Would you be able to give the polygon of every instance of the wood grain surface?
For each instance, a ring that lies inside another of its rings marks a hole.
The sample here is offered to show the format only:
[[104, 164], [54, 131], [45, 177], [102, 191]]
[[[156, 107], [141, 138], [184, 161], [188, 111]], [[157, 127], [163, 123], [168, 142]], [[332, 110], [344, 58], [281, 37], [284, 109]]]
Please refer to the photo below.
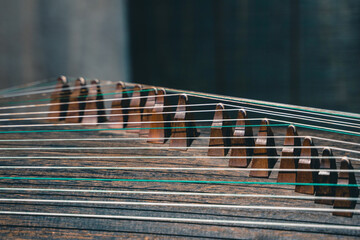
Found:
[[[178, 239], [193, 238], [216, 239], [323, 239], [357, 239], [360, 231], [340, 229], [323, 229], [276, 226], [269, 227], [253, 225], [156, 221], [75, 217], [7, 215], [0, 214], [0, 239], [161, 239]], [[171, 149], [135, 150], [131, 146], [168, 146], [169, 140], [164, 144], [150, 144], [146, 140], [126, 141], [47, 141], [43, 142], [34, 140], [30, 142], [0, 142], [1, 147], [129, 147], [123, 150], [98, 150], [94, 149], [82, 150], [67, 149], [63, 150], [1, 150], [1, 156], [29, 156], [31, 159], [0, 159], [2, 166], [18, 165], [33, 166], [87, 166], [130, 167], [228, 167], [229, 160], [226, 156], [218, 159], [208, 158], [183, 158], [187, 156], [207, 156], [207, 149], [191, 149], [180, 151]], [[159, 206], [117, 205], [81, 203], [18, 203], [0, 202], [0, 211], [37, 212], [155, 217], [172, 218], [214, 219], [242, 221], [271, 222], [360, 226], [360, 218], [358, 213], [351, 218], [333, 216], [331, 213], [315, 212], [243, 209], [242, 210], [192, 207]], [[147, 191], [166, 191], [220, 193], [263, 194], [305, 196], [294, 191], [294, 186], [273, 185], [221, 184], [189, 183], [96, 181], [34, 180], [0, 180], [0, 188], [37, 188], [80, 189]], [[104, 192], [98, 193], [93, 192], [9, 191], [0, 190], [0, 198], [78, 200], [146, 202], [164, 203], [169, 202], [180, 203], [227, 204], [238, 205], [331, 208], [333, 206], [316, 204], [310, 200], [278, 199], [183, 195], [154, 195]], [[157, 179], [219, 181], [254, 181], [277, 182], [277, 171], [272, 171], [269, 178], [249, 178], [249, 171], [199, 171], [163, 170], [141, 170], [57, 169], [48, 170], [42, 169], [0, 169], [0, 177], [27, 177], [137, 179]], [[29, 133], [2, 133], [0, 139], [18, 139], [103, 138], [138, 137], [138, 134], [115, 130], [108, 131]], [[313, 130], [298, 129], [299, 136], [317, 136], [359, 142], [357, 137]], [[117, 159], [105, 158], [109, 156], [174, 156], [178, 158], [131, 159], [121, 158]], [[341, 144], [314, 140], [316, 146], [349, 147]], [[102, 159], [65, 159], [64, 156], [102, 156]], [[285, 135], [286, 127], [273, 127], [274, 136]], [[196, 139], [191, 146], [208, 146], [208, 139]], [[209, 129], [200, 128], [200, 137], [209, 136]], [[283, 139], [275, 139], [276, 146], [283, 146]], [[23, 121], [8, 121], [1, 124], [19, 124]], [[343, 152], [333, 150], [335, 156], [344, 156]], [[65, 129], [90, 128], [82, 126], [60, 128]], [[352, 162], [355, 169], [359, 169], [359, 162]], [[59, 159], [45, 158], [48, 156], [59, 156]], [[279, 159], [273, 168], [279, 168]], [[29, 128], [17, 128], [16, 130], [29, 130]], [[356, 174], [357, 182], [360, 183], [359, 174]], [[258, 128], [254, 128], [254, 134], [258, 134]], [[57, 129], [57, 127], [48, 127], [45, 129]], [[26, 125], [36, 122], [26, 121]], [[351, 149], [360, 150], [352, 145]], [[39, 156], [46, 157], [39, 160]], [[356, 155], [346, 154], [351, 157]]]

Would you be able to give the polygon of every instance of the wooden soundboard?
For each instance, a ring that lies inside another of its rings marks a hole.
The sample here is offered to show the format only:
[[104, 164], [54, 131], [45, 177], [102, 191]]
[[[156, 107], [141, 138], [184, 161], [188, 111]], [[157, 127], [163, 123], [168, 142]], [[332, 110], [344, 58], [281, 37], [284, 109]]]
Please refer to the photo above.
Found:
[[[175, 239], [200, 238], [219, 239], [320, 239], [357, 238], [360, 233], [358, 194], [359, 173], [344, 165], [345, 160], [351, 164], [354, 170], [358, 170], [359, 135], [355, 132], [358, 115], [310, 109], [300, 107], [290, 114], [320, 118], [323, 122], [298, 122], [294, 115], [290, 120], [297, 129], [298, 137], [290, 138], [288, 123], [275, 122], [271, 119], [285, 119], [280, 115], [290, 108], [269, 104], [272, 109], [253, 101], [244, 108], [245, 102], [233, 98], [215, 97], [209, 93], [200, 99], [205, 94], [166, 89], [165, 99], [169, 98], [169, 103], [162, 102], [158, 94], [150, 95], [152, 86], [136, 86], [132, 84], [117, 84], [118, 91], [114, 92], [116, 84], [103, 81], [93, 83], [86, 98], [72, 95], [82, 84], [68, 86], [64, 77], [58, 79], [57, 88], [49, 87], [46, 93], [20, 96], [21, 91], [4, 94], [1, 100], [1, 114], [2, 123], [0, 147], [1, 151], [0, 186], [0, 235], [2, 239], [118, 239]], [[334, 153], [328, 160], [336, 160], [336, 172], [315, 163], [323, 158], [311, 154], [316, 150], [321, 157], [326, 146]], [[319, 187], [326, 177], [320, 177], [324, 172], [338, 175], [337, 181], [324, 186], [333, 191], [333, 195], [319, 195]], [[283, 172], [286, 156], [295, 156], [296, 167], [291, 171]], [[298, 143], [291, 142], [284, 143], [284, 139], [298, 139], [301, 145], [294, 148], [299, 151], [293, 155], [287, 150]], [[26, 112], [47, 112], [43, 114], [24, 115], [24, 108], [7, 107], [40, 104], [35, 107], [25, 107]], [[279, 173], [295, 173], [295, 181], [291, 182], [291, 176], [283, 177], [289, 181], [279, 180]], [[327, 121], [340, 121], [337, 116], [343, 116], [343, 125], [329, 127]], [[257, 171], [264, 158], [269, 162], [268, 170]], [[84, 113], [81, 120], [67, 120], [66, 116], [74, 116], [80, 112]], [[143, 100], [138, 109], [133, 103], [136, 96]], [[307, 169], [306, 160], [310, 159], [311, 171], [302, 172], [297, 169]], [[265, 134], [265, 145], [261, 145], [259, 129]], [[303, 147], [308, 136], [314, 147]], [[349, 200], [337, 200], [338, 194], [343, 194]], [[331, 201], [333, 204], [318, 204], [313, 201]], [[242, 119], [238, 113], [246, 109], [246, 116]], [[185, 136], [185, 141], [173, 141], [180, 136]], [[315, 194], [303, 194], [312, 187]], [[270, 116], [267, 111], [277, 112], [279, 116]], [[37, 100], [48, 98], [52, 92], [51, 100], [42, 102]], [[318, 128], [304, 127], [300, 124], [318, 126]], [[265, 172], [268, 176], [259, 176], [257, 172]], [[267, 128], [271, 128], [274, 138], [270, 136]], [[154, 96], [147, 105], [147, 96]], [[247, 139], [245, 144], [236, 140]], [[185, 93], [188, 98], [178, 97]], [[162, 89], [155, 87], [157, 93]], [[256, 158], [260, 165], [254, 164]], [[309, 173], [315, 177], [309, 179]], [[334, 208], [334, 202], [340, 204]], [[140, 116], [140, 123], [135, 119]]]

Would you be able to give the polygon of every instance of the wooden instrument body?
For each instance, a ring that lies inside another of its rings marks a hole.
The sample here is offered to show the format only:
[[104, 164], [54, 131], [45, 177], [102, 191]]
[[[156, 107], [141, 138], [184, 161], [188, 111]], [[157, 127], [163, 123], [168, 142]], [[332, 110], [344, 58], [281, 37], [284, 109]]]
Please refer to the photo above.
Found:
[[119, 82], [116, 86], [116, 95], [114, 95], [114, 99], [119, 99], [117, 100], [112, 101], [110, 115], [108, 121], [109, 122], [108, 126], [111, 128], [125, 128], [128, 118], [127, 112], [128, 114], [129, 101], [128, 96], [125, 85], [123, 82]]
[[[266, 195], [295, 197], [308, 195], [296, 193], [294, 185], [277, 185], [278, 172], [272, 169], [280, 169], [281, 161], [275, 161], [264, 178], [249, 177], [249, 171], [243, 167], [241, 171], [230, 171], [226, 170], [186, 171], [166, 169], [145, 169], [131, 170], [132, 167], [195, 168], [203, 168], [216, 167], [229, 169], [229, 155], [210, 155], [207, 148], [191, 148], [209, 146], [209, 139], [196, 137], [186, 151], [171, 150], [170, 141], [160, 145], [149, 144], [146, 140], [136, 138], [138, 134], [124, 130], [115, 130], [71, 131], [82, 127], [76, 126], [62, 126], [60, 132], [56, 126], [49, 126], [46, 135], [36, 132], [16, 133], [3, 133], [0, 138], [8, 141], [0, 141], [0, 148], [34, 148], [34, 150], [2, 150], [1, 166], [44, 166], [103, 167], [126, 167], [130, 169], [24, 169], [0, 169], [0, 177], [21, 177], [25, 179], [0, 179], [0, 199], [33, 199], [54, 200], [54, 202], [4, 202], [0, 204], [0, 211], [48, 213], [60, 213], [64, 215], [28, 215], [0, 214], [0, 235], [5, 238], [72, 239], [92, 238], [111, 239], [116, 238], [147, 239], [222, 238], [237, 239], [241, 238], [268, 239], [320, 239], [357, 238], [359, 231], [336, 228], [318, 228], [290, 226], [286, 224], [330, 225], [359, 226], [360, 214], [354, 214], [352, 218], [335, 216], [328, 212], [270, 209], [257, 209], [258, 206], [304, 208], [316, 208], [320, 206], [312, 200], [255, 197], [258, 195]], [[358, 142], [358, 137], [300, 128], [299, 135], [323, 137], [344, 141]], [[266, 152], [259, 151], [264, 157], [268, 156], [266, 146], [283, 146], [283, 139], [275, 138], [274, 143], [269, 145], [262, 134], [265, 130], [261, 127], [253, 127], [253, 134], [261, 133], [256, 140], [256, 146], [261, 146]], [[197, 123], [199, 137], [212, 136], [211, 128], [203, 128], [208, 123]], [[287, 127], [272, 127], [273, 136], [283, 136], [287, 131]], [[217, 205], [221, 207], [209, 207], [193, 206], [193, 204], [204, 204]], [[214, 120], [214, 129], [221, 129], [222, 123]], [[40, 141], [10, 141], [10, 140], [38, 139]], [[341, 143], [332, 144], [339, 148], [348, 146]], [[10, 121], [6, 124], [19, 124], [23, 121]], [[322, 145], [329, 144], [325, 141], [318, 140], [317, 144]], [[358, 170], [359, 162], [353, 162], [353, 167]], [[337, 183], [353, 183], [353, 181], [341, 180]], [[110, 140], [114, 138], [123, 139], [135, 138], [134, 140]], [[262, 182], [266, 184], [249, 184], [245, 182]], [[158, 150], [145, 148], [159, 145]], [[185, 219], [198, 219], [203, 221], [185, 221]], [[15, 130], [25, 131], [30, 129], [24, 127]], [[328, 205], [321, 205], [321, 208], [333, 208]], [[352, 189], [346, 188], [343, 192], [349, 191], [349, 197]], [[40, 121], [27, 121], [26, 125]], [[11, 158], [13, 155], [28, 158]], [[166, 203], [175, 203], [180, 205], [166, 205]], [[0, 101], [1, 105], [7, 105], [5, 101]], [[90, 140], [95, 138], [103, 139], [98, 141]], [[162, 121], [155, 117], [152, 121]], [[27, 188], [27, 191], [15, 190]], [[286, 156], [286, 149], [281, 156]], [[340, 206], [348, 203], [339, 202]], [[219, 135], [224, 136], [223, 129]], [[355, 174], [358, 183], [359, 175]], [[3, 190], [10, 187], [14, 190]], [[337, 169], [341, 168], [338, 161]], [[183, 115], [175, 118], [182, 119]], [[50, 148], [64, 148], [59, 150]]]
[[286, 182], [295, 183], [297, 174], [296, 175], [296, 170], [298, 167], [298, 160], [300, 159], [296, 158], [300, 155], [300, 149], [301, 143], [299, 138], [295, 127], [291, 125], [291, 126], [288, 127], [285, 140], [284, 141], [284, 148], [282, 149], [281, 156], [280, 169], [294, 169], [293, 171], [279, 172], [278, 175], [277, 181], [280, 182]]
[[151, 88], [146, 99], [146, 101], [141, 118], [141, 127], [139, 135], [141, 137], [148, 137], [151, 126], [151, 114], [156, 101], [157, 89], [155, 88]]
[[55, 88], [50, 97], [50, 104], [51, 102], [50, 109], [49, 107], [50, 112], [48, 115], [49, 119], [47, 120], [51, 121], [56, 122], [60, 120], [64, 120], [64, 116], [66, 116], [68, 108], [68, 104], [70, 92], [70, 90], [68, 90], [69, 85], [68, 85], [66, 77], [62, 76], [60, 76], [57, 80], [57, 82]]
[[[333, 157], [332, 150], [328, 148], [324, 148], [322, 156], [325, 157], [320, 160], [320, 170], [318, 173], [317, 179], [319, 183], [321, 183], [336, 184], [338, 176], [337, 172], [331, 172], [328, 170], [335, 170], [336, 168], [336, 161]], [[330, 197], [335, 195], [335, 188], [328, 186], [317, 186], [316, 189], [316, 196], [328, 196]], [[315, 200], [315, 203], [333, 205], [334, 200], [328, 199], [318, 199], [320, 200]], [[330, 158], [325, 158], [328, 157]]]
[[[319, 159], [317, 158], [318, 154], [317, 150], [311, 147], [315, 146], [314, 145], [311, 139], [312, 138], [305, 138], [303, 143], [303, 147], [307, 147], [301, 149], [301, 153], [300, 156], [305, 158], [300, 158], [298, 164], [298, 169], [318, 169], [319, 167]], [[318, 183], [317, 178], [318, 172], [316, 171], [312, 171], [314, 172], [298, 172], [296, 182], [299, 183]], [[295, 191], [301, 193], [313, 195], [315, 192], [315, 186], [313, 185], [298, 185], [295, 187]]]
[[215, 109], [214, 118], [212, 123], [211, 128], [209, 143], [208, 155], [211, 156], [226, 156], [229, 150], [230, 142], [229, 136], [231, 135], [231, 130], [228, 126], [231, 124], [226, 120], [229, 118], [227, 112], [225, 112], [225, 106], [222, 104], [218, 104]]
[[106, 118], [104, 108], [103, 96], [99, 85], [99, 81], [97, 80], [92, 80], [91, 83], [86, 101], [85, 112], [82, 119], [82, 123], [88, 125], [96, 125], [99, 123], [105, 122]]
[[254, 141], [252, 127], [247, 127], [247, 125], [250, 125], [246, 118], [246, 112], [239, 110], [237, 118], [236, 126], [232, 135], [231, 142], [231, 146], [234, 147], [240, 146], [241, 147], [249, 147], [247, 148], [231, 148], [230, 152], [230, 156], [240, 156], [244, 158], [233, 158], [229, 160], [229, 167], [246, 167], [249, 165], [254, 149], [252, 148], [254, 145]]
[[276, 157], [278, 152], [274, 149], [275, 145], [274, 139], [272, 138], [274, 134], [270, 126], [269, 125], [269, 121], [266, 119], [261, 122], [261, 127], [259, 128], [258, 137], [255, 142], [255, 147], [253, 154], [256, 158], [252, 158], [251, 168], [269, 169], [267, 172], [266, 170], [260, 171], [250, 171], [250, 177], [259, 177], [266, 178], [270, 176], [271, 170], [274, 166], [277, 161]]
[[141, 118], [142, 108], [144, 105], [144, 100], [142, 92], [143, 87], [142, 86], [138, 84], [139, 85], [134, 86], [132, 93], [132, 98], [129, 105], [128, 116], [128, 122], [127, 124], [128, 132], [137, 133], [139, 133], [141, 125]]
[[171, 136], [169, 144], [170, 147], [174, 147], [180, 150], [185, 150], [189, 147], [196, 136], [198, 135], [195, 122], [194, 123], [194, 118], [190, 108], [187, 106], [188, 102], [188, 96], [184, 94], [179, 96], [178, 106], [177, 107], [176, 112], [174, 116], [174, 120], [171, 125]]
[[152, 112], [150, 118], [150, 128], [147, 142], [150, 143], [162, 144], [165, 143], [170, 135], [171, 130], [170, 129], [171, 124], [170, 123], [170, 115], [166, 113], [167, 109], [166, 108], [167, 103], [166, 102], [166, 93], [165, 89], [158, 89], [155, 104], [152, 110]]
[[82, 116], [83, 116], [86, 103], [85, 101], [87, 97], [88, 91], [85, 80], [82, 78], [80, 78], [76, 80], [75, 84], [75, 88], [70, 95], [69, 100], [68, 109], [65, 120], [66, 123], [78, 123], [82, 121]]

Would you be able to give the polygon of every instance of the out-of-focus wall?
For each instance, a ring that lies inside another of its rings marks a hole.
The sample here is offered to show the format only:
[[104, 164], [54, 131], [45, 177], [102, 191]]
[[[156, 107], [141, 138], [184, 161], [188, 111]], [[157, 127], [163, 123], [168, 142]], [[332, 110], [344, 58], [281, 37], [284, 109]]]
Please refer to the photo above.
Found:
[[130, 0], [129, 7], [132, 71], [133, 81], [162, 85], [264, 100], [351, 111], [360, 112], [360, 1], [356, 0], [195, 0], [156, 0], [150, 1]]
[[126, 0], [4, 0], [0, 0], [0, 74], [1, 88], [58, 76], [62, 74], [75, 77], [82, 76], [91, 78], [95, 77], [101, 79], [130, 81], [129, 60]]

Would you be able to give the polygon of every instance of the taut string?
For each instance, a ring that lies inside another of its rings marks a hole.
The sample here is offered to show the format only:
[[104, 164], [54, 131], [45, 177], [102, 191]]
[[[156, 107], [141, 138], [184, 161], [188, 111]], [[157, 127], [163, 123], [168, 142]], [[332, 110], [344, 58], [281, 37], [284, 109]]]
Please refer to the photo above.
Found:
[[87, 218], [114, 219], [123, 220], [133, 220], [146, 221], [175, 222], [182, 223], [217, 224], [224, 224], [246, 226], [268, 226], [285, 227], [319, 229], [336, 229], [358, 231], [360, 230], [360, 226], [353, 225], [331, 224], [298, 223], [281, 222], [257, 221], [250, 221], [215, 219], [189, 218], [176, 218], [158, 217], [140, 216], [118, 215], [83, 214], [75, 213], [77, 214], [69, 213], [61, 213], [39, 212], [28, 212], [6, 211], [0, 211], [0, 214], [7, 215], [17, 215], [40, 216], [66, 217]]
[[115, 205], [124, 205], [147, 206], [157, 206], [176, 207], [199, 208], [215, 208], [240, 210], [241, 209], [257, 210], [284, 211], [291, 211], [295, 212], [299, 211], [304, 212], [343, 212], [360, 213], [360, 209], [344, 209], [322, 208], [298, 207], [269, 206], [265, 206], [241, 205], [217, 204], [210, 204], [188, 203], [180, 203], [168, 202], [164, 203], [156, 202], [146, 202], [114, 201], [105, 201], [83, 200], [71, 200], [49, 199], [28, 199], [4, 198], [0, 198], [0, 202], [8, 202], [31, 203], [56, 203], [75, 204], [73, 203], [82, 204], [92, 204]]
[[0, 188], [0, 191], [4, 191], [9, 192], [13, 191], [30, 192], [60, 192], [83, 193], [99, 193], [122, 194], [128, 194], [151, 195], [178, 195], [182, 196], [183, 195], [187, 196], [224, 197], [250, 198], [290, 199], [301, 200], [346, 200], [359, 201], [360, 198], [343, 197], [315, 196], [291, 195], [255, 194], [229, 193], [220, 192], [222, 193], [205, 192], [192, 192], [162, 191], [139, 191], [135, 190], [131, 191], [125, 190], [113, 190], [91, 189], [79, 189], [49, 188]]

